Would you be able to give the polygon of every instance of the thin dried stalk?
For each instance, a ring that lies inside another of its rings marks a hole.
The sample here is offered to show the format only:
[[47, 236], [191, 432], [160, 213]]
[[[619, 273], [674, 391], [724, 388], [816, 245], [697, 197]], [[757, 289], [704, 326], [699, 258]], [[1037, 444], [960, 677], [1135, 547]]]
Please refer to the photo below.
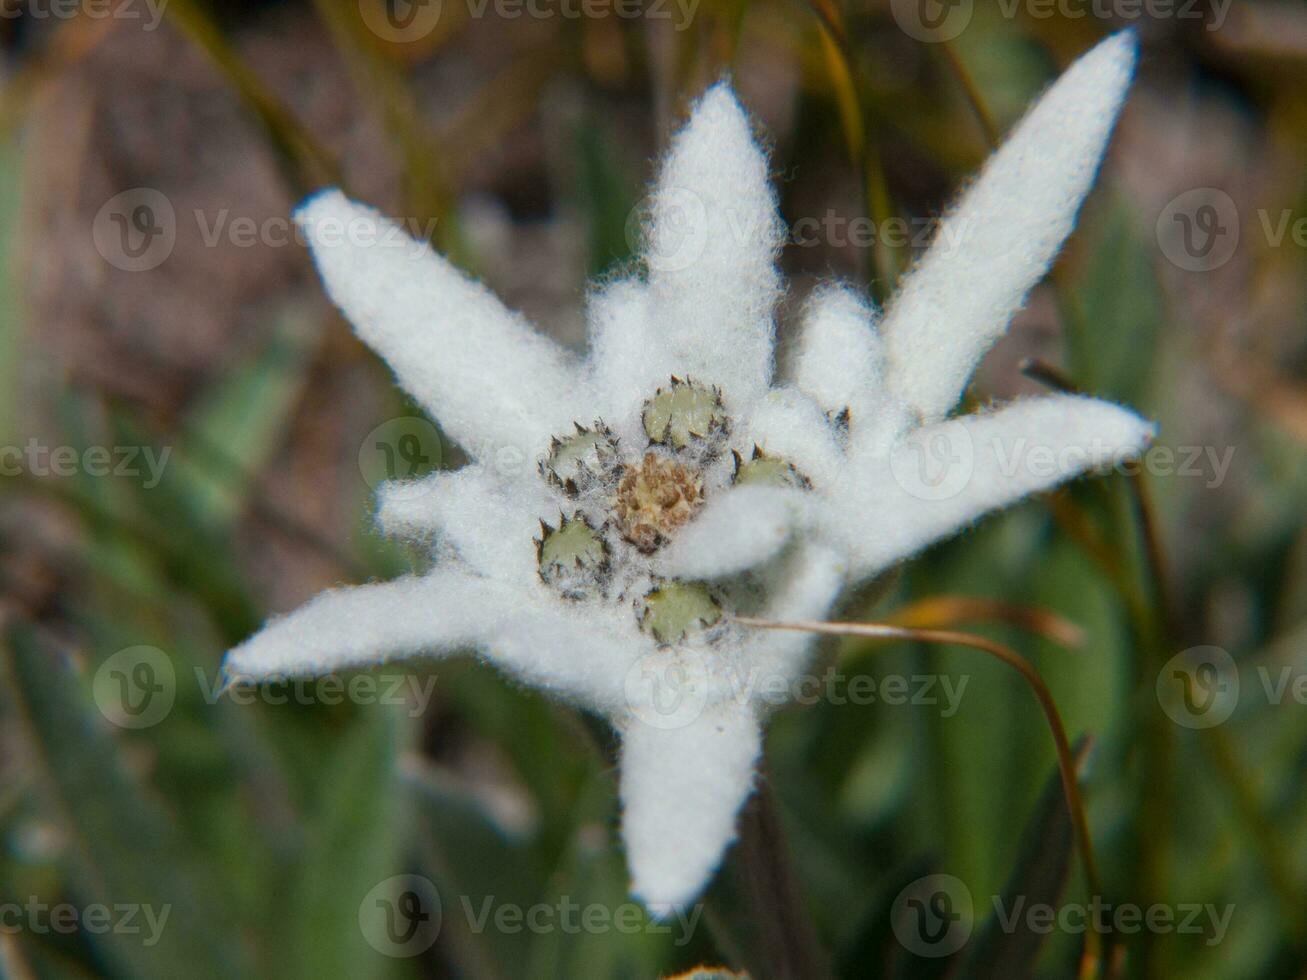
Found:
[[[979, 635], [950, 630], [921, 630], [880, 623], [861, 623], [806, 621], [780, 621], [746, 617], [734, 617], [742, 625], [765, 629], [810, 632], [824, 635], [851, 636], [875, 640], [902, 640], [959, 645], [981, 651], [1014, 668], [1029, 685], [1044, 714], [1054, 741], [1063, 789], [1091, 894], [1103, 895], [1083, 801], [1077, 781], [1074, 755], [1059, 713], [1050, 691], [1035, 667], [1009, 647]], [[1097, 974], [1102, 958], [1102, 940], [1096, 930], [1087, 930], [1080, 972], [1081, 977], [1091, 977]]]

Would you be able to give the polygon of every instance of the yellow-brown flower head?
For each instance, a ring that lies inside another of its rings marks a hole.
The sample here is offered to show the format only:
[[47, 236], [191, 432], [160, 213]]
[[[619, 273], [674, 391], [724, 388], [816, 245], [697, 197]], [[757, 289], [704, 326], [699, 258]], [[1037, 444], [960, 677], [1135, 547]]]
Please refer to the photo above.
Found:
[[621, 534], [643, 552], [652, 552], [667, 540], [674, 531], [686, 523], [701, 506], [703, 499], [702, 481], [698, 472], [676, 461], [647, 452], [638, 466], [631, 465], [624, 468], [618, 487], [615, 510]]

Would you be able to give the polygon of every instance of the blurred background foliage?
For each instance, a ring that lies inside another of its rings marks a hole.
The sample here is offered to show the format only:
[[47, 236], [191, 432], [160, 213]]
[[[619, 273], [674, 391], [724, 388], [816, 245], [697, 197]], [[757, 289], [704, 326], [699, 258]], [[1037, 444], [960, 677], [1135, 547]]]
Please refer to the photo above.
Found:
[[[968, 25], [948, 44], [920, 42], [900, 27], [898, 0], [703, 0], [691, 9], [643, 0], [632, 18], [597, 0], [583, 18], [445, 0], [433, 29], [397, 41], [369, 30], [381, 1], [166, 3], [156, 30], [143, 0], [52, 15], [50, 4], [4, 1], [0, 66], [0, 443], [14, 447], [143, 447], [170, 454], [159, 478], [27, 472], [0, 477], [0, 902], [168, 904], [171, 916], [157, 945], [122, 933], [0, 931], [0, 974], [16, 977], [661, 977], [704, 963], [782, 976], [766, 895], [749, 895], [742, 855], [733, 852], [693, 934], [478, 930], [464, 910], [494, 903], [621, 906], [627, 899], [609, 740], [595, 725], [462, 659], [433, 665], [430, 706], [237, 703], [212, 697], [222, 653], [263, 621], [333, 583], [394, 575], [415, 559], [372, 532], [375, 428], [417, 415], [333, 311], [284, 222], [298, 197], [329, 182], [408, 220], [551, 334], [581, 345], [585, 281], [630, 265], [632, 211], [687, 100], [728, 69], [768, 135], [785, 219], [826, 222], [784, 253], [793, 310], [816, 282], [845, 276], [883, 298], [940, 210], [1041, 86], [1109, 30], [1136, 24], [1144, 62], [1101, 180], [1059, 265], [982, 367], [970, 397], [979, 402], [1042, 390], [1019, 366], [1029, 357], [1054, 365], [1080, 389], [1128, 402], [1161, 422], [1160, 446], [1234, 451], [1223, 477], [1211, 467], [1082, 482], [989, 520], [894, 575], [856, 614], [928, 624], [959, 621], [1011, 644], [1044, 672], [1073, 736], [1088, 735], [1080, 773], [1109, 902], [1233, 905], [1228, 934], [1115, 936], [1105, 975], [1202, 978], [1307, 977], [1307, 710], [1289, 694], [1275, 704], [1258, 678], [1307, 671], [1307, 362], [1304, 247], [1274, 227], [1307, 217], [1307, 8], [1294, 0], [1161, 6], [965, 2]], [[766, 784], [777, 804], [796, 882], [834, 974], [851, 977], [1073, 977], [1084, 937], [994, 934], [989, 895], [1087, 900], [1056, 788], [1053, 749], [1034, 701], [1013, 672], [959, 648], [846, 644], [830, 651], [846, 672], [967, 678], [956, 714], [921, 705], [822, 703], [781, 713], [769, 736]], [[977, 899], [973, 940], [952, 960], [914, 959], [890, 929], [889, 907], [906, 883], [933, 871], [957, 876]], [[1155, 680], [1173, 655], [1205, 643], [1231, 652], [1244, 685], [1232, 719], [1206, 731], [1175, 724], [1159, 706]], [[360, 904], [378, 882], [408, 872], [433, 880], [445, 905], [440, 939], [411, 960], [377, 953], [360, 924]], [[94, 247], [93, 224], [115, 194], [142, 186], [163, 193], [176, 212], [176, 245], [154, 269], [124, 272]], [[144, 645], [164, 651], [176, 674], [175, 705], [161, 722], [138, 730], [111, 724], [94, 695], [96, 673], [115, 652]], [[1196, 273], [1171, 262], [1157, 232], [1167, 202], [1198, 187], [1229, 194], [1243, 235], [1228, 262]], [[848, 241], [851, 220], [905, 218], [916, 243]], [[405, 463], [458, 466], [460, 454], [427, 435]], [[238, 218], [264, 229], [249, 243], [234, 232]]]

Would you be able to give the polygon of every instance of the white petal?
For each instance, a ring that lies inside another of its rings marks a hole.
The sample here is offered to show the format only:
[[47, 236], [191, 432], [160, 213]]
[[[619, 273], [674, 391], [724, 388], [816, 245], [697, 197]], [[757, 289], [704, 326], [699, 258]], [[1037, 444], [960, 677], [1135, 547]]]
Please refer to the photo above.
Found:
[[805, 493], [797, 489], [746, 485], [732, 488], [713, 497], [695, 519], [678, 533], [661, 555], [662, 573], [670, 577], [708, 579], [737, 574], [770, 560], [783, 548], [800, 519]]
[[755, 766], [762, 747], [759, 723], [748, 706], [730, 702], [707, 708], [692, 722], [680, 728], [660, 729], [633, 718], [623, 733], [621, 760], [622, 829], [632, 881], [632, 891], [656, 914], [664, 915], [693, 901], [709, 880], [736, 834], [737, 813], [752, 789]]
[[626, 684], [633, 665], [657, 650], [651, 640], [639, 632], [632, 608], [561, 599], [555, 595], [545, 595], [543, 588], [519, 601], [492, 630], [486, 654], [488, 660], [527, 685], [609, 717], [624, 715], [629, 708]]
[[259, 632], [228, 654], [223, 671], [230, 680], [257, 681], [326, 674], [336, 670], [369, 666], [401, 657], [472, 650], [517, 680], [611, 717], [628, 711], [625, 684], [630, 665], [653, 650], [652, 643], [638, 632], [631, 609], [606, 609], [587, 603], [563, 601], [539, 587], [515, 588], [470, 575], [458, 568], [440, 568], [426, 576], [325, 591], [289, 615], [274, 618]]
[[377, 488], [376, 497], [377, 506], [376, 519], [381, 531], [386, 535], [403, 538], [423, 539], [438, 533], [444, 523], [443, 509], [439, 504], [437, 495], [445, 493], [454, 473], [441, 471], [418, 479], [386, 481]]
[[531, 456], [540, 451], [550, 435], [573, 421], [578, 373], [561, 348], [530, 328], [521, 317], [507, 310], [489, 290], [460, 271], [426, 245], [409, 237], [398, 224], [332, 190], [310, 197], [296, 212], [328, 292], [363, 340], [389, 362], [401, 385], [431, 413], [452, 438], [480, 459], [507, 446]]
[[987, 512], [1013, 503], [1029, 494], [1052, 487], [1083, 472], [1106, 468], [1139, 454], [1152, 438], [1154, 427], [1129, 410], [1107, 402], [1081, 396], [1058, 396], [1019, 401], [992, 413], [970, 415], [918, 429], [887, 456], [858, 458], [851, 464], [846, 483], [830, 496], [839, 504], [827, 532], [856, 554], [859, 574], [871, 574], [960, 529]]
[[257, 634], [229, 652], [224, 662], [224, 673], [232, 679], [261, 680], [326, 674], [339, 669], [365, 666], [408, 655], [449, 651], [470, 646], [481, 640], [502, 609], [500, 597], [502, 590], [458, 570], [439, 570], [423, 577], [407, 577], [389, 582], [342, 588], [322, 593], [292, 613], [272, 619]]
[[844, 455], [832, 426], [820, 407], [810, 398], [793, 387], [786, 386], [773, 389], [755, 404], [736, 440], [737, 450], [748, 460], [755, 446], [765, 453], [789, 462], [817, 486], [828, 486], [842, 467]]
[[538, 479], [497, 472], [487, 463], [468, 465], [456, 471], [436, 473], [417, 481], [390, 481], [379, 488], [377, 519], [386, 534], [417, 538], [435, 535], [453, 547], [470, 566], [490, 578], [519, 585], [535, 581], [537, 565], [534, 541], [540, 536], [539, 520], [551, 516], [552, 501]]
[[749, 119], [725, 83], [712, 87], [694, 107], [689, 123], [674, 139], [656, 185], [645, 253], [660, 344], [669, 353], [678, 373], [722, 386], [729, 405], [747, 401], [765, 389], [771, 374], [774, 332], [773, 309], [781, 288], [774, 261], [785, 236], [768, 176], [768, 161], [751, 134]]
[[833, 415], [847, 408], [858, 422], [884, 395], [882, 388], [883, 350], [876, 323], [878, 314], [863, 296], [847, 286], [827, 286], [814, 291], [807, 304], [795, 364], [795, 382], [798, 388], [813, 399], [824, 411]]
[[[660, 385], [666, 383], [673, 368], [656, 337], [651, 318], [648, 286], [638, 280], [628, 279], [615, 281], [589, 296], [588, 315], [592, 386], [599, 400], [595, 414], [617, 430], [622, 439], [639, 438], [639, 407]], [[589, 424], [593, 419], [584, 419], [582, 424]]]
[[1043, 276], [1074, 224], [1077, 212], [1092, 183], [1132, 75], [1136, 57], [1136, 38], [1128, 31], [1112, 36], [1074, 64], [1040, 99], [939, 228], [933, 245], [892, 300], [884, 320], [890, 386], [899, 397], [916, 408], [926, 423], [943, 417], [957, 401], [979, 359], [1004, 330], [1032, 286]]

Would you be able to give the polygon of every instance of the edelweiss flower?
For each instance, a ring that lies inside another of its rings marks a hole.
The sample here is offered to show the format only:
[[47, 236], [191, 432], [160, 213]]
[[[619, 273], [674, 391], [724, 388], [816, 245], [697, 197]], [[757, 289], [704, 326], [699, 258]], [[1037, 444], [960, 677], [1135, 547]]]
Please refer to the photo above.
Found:
[[510, 676], [606, 716], [621, 735], [622, 830], [635, 893], [656, 911], [686, 903], [699, 894], [732, 839], [737, 812], [752, 788], [763, 719], [778, 691], [805, 671], [811, 637], [743, 628], [732, 614], [788, 619], [824, 617], [843, 591], [998, 507], [1076, 475], [1136, 455], [1150, 439], [1151, 427], [1125, 408], [1079, 396], [1036, 398], [945, 421], [977, 363], [1054, 259], [1097, 169], [1136, 59], [1133, 35], [1120, 33], [1079, 61], [1041, 99], [950, 214], [883, 318], [851, 287], [823, 287], [808, 304], [789, 381], [773, 379], [774, 307], [782, 288], [774, 263], [784, 237], [764, 156], [730, 87], [721, 83], [703, 96], [666, 156], [651, 202], [642, 276], [606, 284], [589, 298], [590, 356], [580, 361], [533, 330], [485, 289], [375, 212], [328, 191], [305, 202], [298, 214], [328, 291], [363, 339], [389, 362], [401, 384], [473, 458], [464, 469], [382, 487], [378, 519], [384, 531], [430, 541], [435, 566], [422, 575], [328, 592], [268, 626], [228, 656], [230, 677], [251, 680], [328, 672], [400, 656], [475, 649]]

